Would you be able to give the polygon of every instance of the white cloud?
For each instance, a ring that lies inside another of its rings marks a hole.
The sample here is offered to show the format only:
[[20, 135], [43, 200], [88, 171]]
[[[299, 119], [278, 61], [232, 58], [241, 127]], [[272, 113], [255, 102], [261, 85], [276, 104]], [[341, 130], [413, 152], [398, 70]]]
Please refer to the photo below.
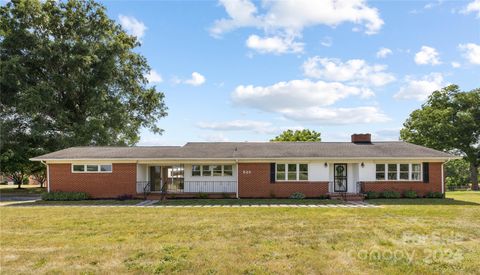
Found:
[[297, 130], [302, 130], [306, 128], [299, 126], [285, 126], [279, 127], [274, 125], [270, 122], [265, 121], [245, 120], [230, 120], [232, 121], [212, 122], [199, 122], [196, 126], [201, 129], [217, 131], [248, 131], [256, 133], [265, 134], [276, 134], [288, 129]]
[[333, 44], [333, 39], [331, 37], [327, 36], [325, 37], [321, 40], [320, 44], [325, 47], [331, 47]]
[[186, 84], [189, 84], [195, 86], [199, 86], [205, 83], [206, 79], [204, 76], [197, 72], [193, 72], [192, 75], [191, 79], [185, 81]]
[[463, 55], [470, 63], [479, 65], [480, 63], [480, 45], [479, 45], [472, 43], [468, 43], [466, 44], [461, 44], [457, 47], [463, 52]]
[[323, 58], [315, 56], [304, 62], [303, 66], [304, 74], [309, 77], [322, 79], [332, 81], [346, 82], [352, 84], [357, 84], [369, 86], [383, 86], [395, 80], [395, 78], [391, 73], [386, 72], [387, 66], [383, 65], [369, 65], [365, 60], [359, 59], [354, 59], [343, 62], [341, 60], [329, 58]]
[[140, 40], [144, 35], [147, 28], [144, 24], [143, 22], [139, 21], [134, 17], [130, 16], [125, 16], [121, 14], [118, 17], [121, 25], [129, 34], [134, 36], [138, 38]]
[[[293, 39], [301, 37], [304, 28], [319, 25], [326, 25], [334, 27], [346, 22], [350, 22], [364, 27], [365, 34], [375, 34], [380, 30], [384, 22], [380, 17], [378, 10], [367, 5], [364, 0], [337, 1], [335, 0], [292, 0], [274, 1], [266, 0], [262, 2], [261, 6], [264, 11], [263, 13], [259, 13], [256, 5], [249, 0], [220, 0], [219, 3], [225, 8], [228, 18], [216, 20], [210, 30], [211, 35], [215, 37], [219, 37], [223, 34], [238, 28], [249, 27], [260, 29], [264, 31], [266, 37], [278, 37], [289, 38], [290, 43], [297, 44]], [[296, 51], [284, 51], [283, 53]]]
[[231, 120], [233, 121], [215, 122], [199, 122], [196, 126], [202, 129], [215, 130], [231, 131], [252, 130], [257, 131], [261, 131], [266, 128], [269, 128], [273, 125], [269, 122], [262, 121], [244, 120]]
[[211, 142], [225, 142], [229, 141], [229, 138], [227, 137], [222, 133], [216, 133], [214, 134], [203, 135], [200, 137], [206, 141]]
[[313, 106], [326, 106], [331, 105], [341, 99], [351, 96], [369, 97], [373, 95], [372, 91], [368, 89], [349, 86], [335, 82], [330, 83], [321, 81], [314, 82], [310, 80], [292, 80], [292, 81], [276, 83], [270, 86], [255, 86], [249, 85], [247, 86], [239, 85], [232, 94], [233, 101], [239, 104], [256, 108], [267, 111], [277, 111], [288, 108], [299, 108]]
[[293, 120], [324, 124], [342, 124], [359, 123], [382, 122], [387, 121], [388, 117], [377, 108], [368, 106], [348, 108], [337, 108], [327, 107], [341, 100], [351, 96], [357, 96], [361, 98], [366, 98], [373, 95], [372, 91], [366, 88], [362, 88], [345, 85], [337, 82], [328, 82], [320, 81], [314, 82], [310, 80], [292, 80], [292, 81], [276, 83], [270, 86], [238, 86], [231, 95], [234, 103], [264, 111], [280, 114], [285, 118]]
[[296, 42], [291, 38], [287, 38], [276, 36], [262, 38], [256, 35], [252, 35], [248, 37], [246, 43], [247, 47], [255, 50], [261, 53], [271, 53], [280, 54], [292, 52], [292, 53], [303, 52], [303, 43]]
[[416, 64], [423, 65], [429, 65], [427, 64], [433, 65], [437, 65], [441, 64], [440, 60], [439, 59], [439, 54], [435, 48], [427, 46], [422, 46], [420, 51], [416, 53], [415, 57], [414, 59]]
[[147, 74], [145, 76], [147, 80], [150, 84], [159, 83], [160, 83], [164, 80], [163, 79], [160, 74], [155, 71], [156, 70], [152, 70]]
[[471, 2], [462, 10], [462, 12], [467, 14], [470, 13], [477, 13], [477, 18], [480, 18], [480, 0], [475, 0]]
[[451, 66], [454, 68], [460, 68], [461, 66], [462, 65], [458, 62], [451, 62]]
[[372, 106], [360, 106], [362, 107], [340, 108], [334, 108], [312, 107], [296, 109], [285, 109], [281, 112], [286, 118], [294, 120], [312, 123], [332, 125], [337, 124], [375, 123], [386, 122], [391, 119], [387, 116], [376, 107]]
[[381, 47], [377, 53], [376, 52], [376, 57], [379, 58], [386, 58], [387, 56], [392, 54], [393, 53], [391, 49], [383, 47], [382, 48]]
[[439, 90], [448, 84], [444, 80], [442, 74], [438, 73], [431, 73], [426, 75], [419, 79], [410, 76], [406, 76], [405, 83], [400, 89], [394, 96], [395, 99], [413, 99], [421, 101], [427, 99], [430, 94], [434, 91]]

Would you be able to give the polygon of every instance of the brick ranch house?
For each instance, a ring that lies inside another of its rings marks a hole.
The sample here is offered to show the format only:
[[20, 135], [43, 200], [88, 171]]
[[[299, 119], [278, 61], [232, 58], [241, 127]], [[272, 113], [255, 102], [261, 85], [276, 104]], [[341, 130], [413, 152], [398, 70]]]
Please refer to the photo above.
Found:
[[304, 193], [308, 197], [315, 197], [339, 194], [349, 194], [353, 195], [370, 191], [400, 191], [414, 190], [420, 195], [424, 195], [428, 192], [445, 192], [443, 166], [444, 162], [458, 157], [440, 151], [400, 141], [388, 142], [372, 142], [370, 134], [353, 134], [350, 142], [194, 142], [179, 146], [127, 147], [73, 147], [33, 158], [32, 161], [41, 161], [47, 165], [48, 191], [68, 191], [85, 192], [94, 198], [114, 198], [124, 195], [139, 197], [146, 195], [153, 196], [163, 192], [176, 197], [196, 197], [202, 192], [211, 197], [222, 197], [227, 196], [245, 198], [287, 197], [296, 192]]

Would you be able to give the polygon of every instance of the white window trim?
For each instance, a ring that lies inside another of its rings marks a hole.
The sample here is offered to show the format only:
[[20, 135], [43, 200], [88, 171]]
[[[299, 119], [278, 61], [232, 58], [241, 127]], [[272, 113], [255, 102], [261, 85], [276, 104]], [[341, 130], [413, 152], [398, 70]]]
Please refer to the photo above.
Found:
[[[309, 171], [310, 171], [308, 163], [275, 163], [275, 181], [282, 182], [308, 182], [310, 177], [309, 175], [310, 175]], [[288, 169], [288, 165], [290, 164], [295, 164], [296, 166], [296, 179], [294, 180], [289, 180], [288, 177], [289, 170]], [[305, 180], [301, 180], [299, 179], [300, 175], [300, 169], [299, 171], [300, 165], [301, 164], [306, 164], [307, 166], [307, 179]], [[279, 164], [281, 164], [285, 165], [285, 169], [284, 174], [285, 172], [285, 178], [283, 179], [278, 179], [277, 176], [277, 166]]]
[[[378, 180], [376, 179], [377, 171], [375, 166], [375, 181], [392, 181], [390, 182], [397, 181], [407, 182], [411, 181], [416, 182], [420, 182], [424, 179], [422, 179], [423, 171], [423, 167], [422, 163], [389, 163], [385, 163], [385, 179], [383, 180]], [[408, 170], [408, 179], [400, 179], [400, 164], [408, 164], [409, 169]], [[388, 176], [388, 171], [389, 173], [388, 166], [390, 164], [395, 164], [397, 168], [396, 169], [396, 179], [389, 179]], [[412, 172], [413, 174], [412, 165], [414, 164], [418, 164], [420, 167], [419, 175], [420, 175], [418, 180], [412, 179]], [[376, 163], [379, 164], [384, 164], [382, 163]]]
[[[200, 175], [193, 175], [193, 166], [195, 165], [192, 165], [191, 174], [192, 177], [209, 177], [207, 178], [214, 177], [233, 177], [234, 175], [234, 166], [231, 164], [207, 164], [209, 165], [198, 164], [197, 166], [201, 167], [200, 168]], [[213, 166], [221, 166], [221, 175], [218, 175], [214, 176], [213, 171]], [[208, 166], [212, 169], [208, 170], [212, 173], [211, 174], [210, 176], [204, 176], [203, 173], [204, 169], [203, 168], [204, 166]], [[230, 175], [225, 175], [225, 166], [231, 166], [232, 168], [231, 170], [232, 174]]]
[[[100, 173], [112, 173], [113, 171], [113, 164], [111, 163], [103, 163], [99, 164], [93, 163], [84, 163], [86, 164], [80, 163], [72, 163], [71, 166], [71, 172], [74, 173], [83, 173], [81, 174], [88, 173], [95, 173], [93, 174]], [[87, 171], [87, 165], [94, 165], [98, 166], [98, 171]], [[109, 165], [112, 167], [111, 171], [101, 171], [101, 166], [103, 165]], [[83, 165], [84, 167], [84, 171], [74, 171], [74, 166], [78, 166], [76, 165]]]

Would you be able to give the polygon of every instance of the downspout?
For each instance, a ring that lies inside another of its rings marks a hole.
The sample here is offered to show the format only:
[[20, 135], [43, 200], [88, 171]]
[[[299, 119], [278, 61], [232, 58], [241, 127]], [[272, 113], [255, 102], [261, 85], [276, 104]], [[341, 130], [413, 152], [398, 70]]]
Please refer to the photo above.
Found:
[[45, 165], [46, 167], [46, 174], [47, 188], [47, 192], [50, 193], [50, 189], [49, 178], [50, 180], [49, 173], [49, 166], [50, 165], [46, 164], [46, 162], [42, 160], [41, 163]]
[[239, 174], [238, 159], [235, 159], [236, 165], [237, 174], [236, 181], [236, 198], [239, 199]]
[[450, 157], [446, 162], [442, 163], [441, 168], [441, 173], [442, 189], [442, 194], [445, 194], [445, 187], [444, 172], [444, 164], [449, 163], [447, 162], [451, 161]]

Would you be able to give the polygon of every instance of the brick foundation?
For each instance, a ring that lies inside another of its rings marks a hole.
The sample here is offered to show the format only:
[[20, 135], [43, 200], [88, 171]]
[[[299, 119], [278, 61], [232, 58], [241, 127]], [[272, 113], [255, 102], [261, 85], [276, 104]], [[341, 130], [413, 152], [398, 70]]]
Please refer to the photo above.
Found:
[[71, 164], [49, 164], [49, 175], [50, 191], [79, 192], [86, 192], [93, 198], [115, 198], [122, 195], [129, 195], [136, 196], [136, 163], [118, 164], [113, 163], [112, 173], [71, 173]]
[[328, 193], [328, 182], [280, 182], [270, 183], [270, 163], [240, 163], [238, 166], [239, 171], [238, 178], [239, 198], [268, 198], [273, 197], [282, 198], [289, 197], [292, 193], [297, 192], [303, 193], [308, 197], [317, 197], [325, 195]]

